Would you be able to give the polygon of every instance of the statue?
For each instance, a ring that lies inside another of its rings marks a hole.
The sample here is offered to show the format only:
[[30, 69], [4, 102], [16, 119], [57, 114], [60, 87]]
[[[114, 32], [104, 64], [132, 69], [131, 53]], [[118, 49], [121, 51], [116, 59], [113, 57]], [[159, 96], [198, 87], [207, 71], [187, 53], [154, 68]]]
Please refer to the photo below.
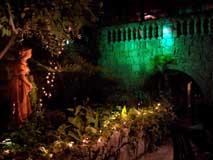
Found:
[[10, 101], [12, 109], [12, 118], [16, 123], [20, 124], [26, 120], [32, 112], [29, 94], [32, 89], [32, 85], [28, 79], [27, 75], [29, 74], [29, 68], [27, 64], [27, 60], [32, 57], [32, 49], [21, 49], [19, 52], [19, 59], [16, 64], [12, 67], [12, 75], [9, 88], [11, 93], [10, 96]]

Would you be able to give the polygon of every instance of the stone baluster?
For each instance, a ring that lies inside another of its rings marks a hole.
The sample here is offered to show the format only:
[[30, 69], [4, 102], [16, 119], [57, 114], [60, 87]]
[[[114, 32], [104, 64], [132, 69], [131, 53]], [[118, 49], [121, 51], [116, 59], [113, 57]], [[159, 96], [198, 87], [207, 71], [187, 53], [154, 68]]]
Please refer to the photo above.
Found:
[[162, 25], [160, 21], [157, 25], [158, 25], [158, 37], [159, 39], [162, 38]]
[[155, 38], [156, 28], [156, 24], [154, 23], [153, 22], [151, 26], [152, 28], [152, 38]]
[[122, 43], [124, 40], [124, 29], [122, 28], [120, 28], [120, 31], [121, 34], [120, 37], [121, 35], [120, 39]]
[[183, 29], [184, 25], [183, 27], [184, 21], [182, 20], [180, 20], [180, 36], [184, 36]]
[[107, 29], [107, 35], [106, 39], [107, 37], [107, 42], [110, 43], [111, 41], [111, 34], [110, 30]]
[[114, 30], [115, 34], [115, 42], [118, 42], [118, 29], [116, 29]]
[[191, 36], [190, 33], [190, 25], [191, 19], [187, 19], [186, 24], [187, 25], [186, 28], [186, 32], [187, 36]]
[[126, 41], [128, 41], [128, 28], [125, 28], [126, 36], [125, 34], [126, 38]]
[[113, 43], [113, 30], [108, 31], [110, 32], [110, 39], [109, 37], [110, 41], [108, 42]]
[[208, 34], [211, 34], [211, 17], [209, 17], [208, 20]]
[[146, 39], [149, 39], [149, 33], [150, 29], [149, 31], [150, 24], [148, 22], [146, 25]]
[[196, 33], [198, 32], [197, 27], [198, 20], [197, 17], [194, 17], [193, 21], [194, 19], [194, 34], [195, 36], [199, 34]]
[[134, 27], [130, 27], [130, 40], [134, 40], [134, 32], [133, 34], [134, 30]]
[[109, 43], [108, 42], [108, 30], [106, 29], [104, 29], [100, 31], [100, 38], [99, 36], [100, 41], [101, 41], [105, 44]]
[[204, 35], [204, 17], [202, 15], [201, 20], [201, 25], [200, 23], [201, 27], [200, 25], [201, 29], [201, 35]]
[[139, 39], [139, 35], [138, 37], [139, 32], [137, 31], [139, 31], [139, 27], [137, 27], [139, 26], [135, 27], [135, 33], [136, 31], [135, 35], [136, 33], [136, 37], [135, 37], [137, 41]]
[[172, 26], [173, 30], [172, 28], [173, 36], [174, 37], [176, 38], [177, 36], [177, 21], [174, 21], [172, 24]]
[[140, 30], [141, 38], [143, 41], [144, 37], [144, 25], [141, 25]]

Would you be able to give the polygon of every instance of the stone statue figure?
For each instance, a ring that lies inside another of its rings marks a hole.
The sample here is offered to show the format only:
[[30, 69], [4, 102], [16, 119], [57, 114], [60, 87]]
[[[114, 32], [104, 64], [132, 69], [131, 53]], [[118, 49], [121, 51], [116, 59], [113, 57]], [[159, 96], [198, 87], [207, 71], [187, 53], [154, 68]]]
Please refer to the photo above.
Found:
[[27, 64], [27, 60], [32, 57], [32, 49], [21, 49], [19, 52], [19, 59], [16, 64], [12, 67], [11, 79], [10, 84], [10, 99], [12, 110], [12, 119], [16, 121], [15, 122], [20, 124], [21, 123], [25, 121], [31, 113], [32, 111], [31, 107], [29, 94], [32, 89], [32, 85], [28, 79], [27, 75], [29, 74], [29, 68]]

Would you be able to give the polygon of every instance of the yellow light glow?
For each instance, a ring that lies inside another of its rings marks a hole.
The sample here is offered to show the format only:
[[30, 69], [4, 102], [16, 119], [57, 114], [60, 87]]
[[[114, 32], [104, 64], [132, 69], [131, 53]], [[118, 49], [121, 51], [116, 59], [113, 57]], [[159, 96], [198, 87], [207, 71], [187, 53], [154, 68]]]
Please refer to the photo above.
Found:
[[5, 154], [9, 154], [11, 152], [9, 151], [11, 150], [7, 149], [2, 152]]
[[67, 144], [71, 149], [73, 146], [74, 142], [70, 141], [72, 142], [67, 143]]

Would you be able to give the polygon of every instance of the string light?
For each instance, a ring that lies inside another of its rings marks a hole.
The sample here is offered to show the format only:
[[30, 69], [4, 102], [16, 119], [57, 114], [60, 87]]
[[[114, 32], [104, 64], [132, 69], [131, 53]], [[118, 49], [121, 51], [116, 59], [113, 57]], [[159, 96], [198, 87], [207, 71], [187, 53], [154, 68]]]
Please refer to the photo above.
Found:
[[[44, 87], [42, 87], [42, 91], [43, 95], [49, 98], [51, 98], [53, 94], [52, 95], [53, 86], [54, 88], [55, 76], [55, 72], [48, 72], [46, 76], [45, 75], [46, 81], [46, 86]], [[58, 69], [56, 61], [54, 61], [54, 57], [52, 56], [53, 57], [52, 60], [49, 61], [49, 65], [55, 69], [56, 70]]]
[[[56, 39], [55, 37], [54, 42], [50, 41], [44, 43], [44, 48], [48, 49], [52, 54], [51, 53], [52, 60], [49, 61], [50, 68], [51, 67], [55, 69], [53, 70], [58, 70], [58, 67], [56, 61], [54, 60], [56, 56], [53, 55], [55, 55], [54, 53], [61, 55], [64, 49], [65, 45], [69, 45], [71, 41], [67, 39], [57, 38]], [[42, 87], [42, 91], [43, 95], [49, 98], [51, 98], [53, 94], [52, 95], [52, 91], [54, 87], [55, 76], [55, 72], [48, 72], [46, 76], [46, 84], [48, 84], [44, 87]], [[70, 28], [69, 28], [70, 30], [72, 29]]]
[[71, 148], [73, 147], [74, 142], [72, 141], [66, 144]]

